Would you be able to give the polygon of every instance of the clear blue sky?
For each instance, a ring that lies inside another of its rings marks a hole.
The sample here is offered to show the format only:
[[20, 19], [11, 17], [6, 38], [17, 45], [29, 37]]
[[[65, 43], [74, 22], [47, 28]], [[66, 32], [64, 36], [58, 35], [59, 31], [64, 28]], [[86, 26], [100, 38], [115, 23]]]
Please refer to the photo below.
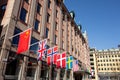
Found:
[[65, 0], [64, 2], [69, 11], [73, 10], [75, 13], [75, 20], [78, 25], [80, 23], [82, 26], [82, 33], [85, 29], [87, 31], [88, 35], [89, 46], [92, 47], [94, 47], [98, 49], [102, 49], [117, 48], [117, 45], [120, 44], [120, 0]]

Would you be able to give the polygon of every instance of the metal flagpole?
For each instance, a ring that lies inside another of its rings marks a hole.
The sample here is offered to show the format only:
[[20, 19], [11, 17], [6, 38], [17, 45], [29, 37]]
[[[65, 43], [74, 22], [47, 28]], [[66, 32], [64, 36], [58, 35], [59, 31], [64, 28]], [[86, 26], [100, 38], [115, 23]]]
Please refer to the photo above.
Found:
[[[19, 35], [23, 33], [29, 29], [26, 30], [21, 32], [10, 37], [7, 39], [10, 39]], [[28, 28], [31, 29], [33, 28]]]

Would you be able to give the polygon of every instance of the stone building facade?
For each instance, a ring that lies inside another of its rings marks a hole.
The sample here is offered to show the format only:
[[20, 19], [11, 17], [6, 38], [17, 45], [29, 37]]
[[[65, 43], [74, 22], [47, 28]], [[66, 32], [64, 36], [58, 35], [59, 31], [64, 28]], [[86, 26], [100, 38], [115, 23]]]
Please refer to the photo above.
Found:
[[[62, 0], [0, 0], [0, 80], [88, 80], [88, 76], [90, 67], [89, 54], [89, 48], [88, 44], [87, 33], [82, 33], [81, 30], [80, 26], [79, 26], [75, 23], [74, 19], [70, 14], [68, 10], [64, 4]], [[47, 42], [48, 47], [58, 46], [59, 47], [59, 51], [60, 53], [64, 51], [68, 52], [67, 53], [67, 56], [71, 55], [76, 59], [79, 61], [79, 69], [76, 73], [71, 70], [61, 69], [57, 69], [54, 64], [53, 66], [47, 66], [46, 60], [41, 61], [37, 61], [37, 56], [36, 52], [35, 52], [37, 48], [36, 45], [30, 47], [30, 49], [26, 52], [19, 55], [16, 54], [17, 46], [18, 46], [19, 36], [12, 37], [12, 36], [21, 32], [27, 29], [29, 28], [33, 28], [32, 32], [31, 43], [32, 44], [40, 40], [47, 39], [48, 43]]]

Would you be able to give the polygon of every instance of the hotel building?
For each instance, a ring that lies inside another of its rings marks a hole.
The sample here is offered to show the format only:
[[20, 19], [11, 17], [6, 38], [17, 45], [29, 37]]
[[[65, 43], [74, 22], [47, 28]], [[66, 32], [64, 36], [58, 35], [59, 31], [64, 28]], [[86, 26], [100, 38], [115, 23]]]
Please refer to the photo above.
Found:
[[[91, 64], [93, 67], [92, 68], [95, 73], [94, 74], [96, 75], [92, 76], [95, 78], [92, 80], [120, 80], [120, 48], [116, 48], [118, 49], [111, 49], [101, 50], [91, 49], [90, 54], [91, 55], [92, 53], [93, 57], [93, 60], [91, 57], [90, 60]], [[94, 63], [92, 63], [93, 61], [94, 60]]]
[[[63, 0], [0, 0], [0, 80], [89, 80], [88, 77], [90, 68], [89, 49], [88, 43], [87, 34], [86, 32], [82, 33], [81, 30], [81, 26], [77, 25], [74, 20], [74, 14], [69, 12], [65, 5], [64, 6]], [[32, 32], [31, 43], [32, 44], [39, 41], [40, 40], [47, 39], [48, 43], [47, 44], [47, 48], [53, 47], [54, 46], [58, 46], [59, 48], [59, 53], [66, 51], [67, 55], [68, 56], [72, 55], [73, 57], [79, 61], [79, 70], [75, 72], [72, 71], [74, 70], [58, 69], [55, 65], [51, 66], [47, 66], [46, 60], [41, 61], [37, 61], [37, 56], [36, 52], [37, 48], [37, 45], [35, 45], [31, 46], [29, 50], [19, 55], [16, 54], [17, 46], [18, 46], [19, 36], [20, 35], [13, 37], [12, 36], [26, 30], [26, 29], [31, 28], [32, 28]]]

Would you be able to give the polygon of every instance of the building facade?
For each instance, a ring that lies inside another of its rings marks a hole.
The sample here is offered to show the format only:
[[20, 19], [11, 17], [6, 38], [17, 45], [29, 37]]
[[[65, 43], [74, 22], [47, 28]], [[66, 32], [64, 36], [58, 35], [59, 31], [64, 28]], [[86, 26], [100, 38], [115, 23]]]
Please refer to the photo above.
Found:
[[92, 59], [91, 61], [91, 65], [95, 66], [94, 67], [95, 76], [95, 80], [119, 80], [120, 78], [120, 50], [118, 47], [117, 49], [113, 49], [101, 50], [91, 49], [90, 55], [91, 54], [93, 54], [94, 63], [92, 65]]
[[[86, 32], [84, 33], [81, 32], [81, 28], [75, 23], [74, 18], [70, 14], [68, 10], [64, 4], [62, 0], [0, 0], [0, 51], [0, 80], [88, 80], [88, 76], [90, 67], [89, 54], [89, 49], [87, 36]], [[41, 61], [37, 61], [37, 56], [36, 52], [37, 48], [37, 45], [32, 46], [31, 45], [29, 50], [24, 53], [17, 55], [16, 52], [18, 44], [19, 39], [19, 35], [17, 36], [12, 37], [12, 36], [21, 32], [27, 29], [32, 27], [32, 34], [31, 41], [30, 45], [40, 40], [47, 39], [48, 43], [47, 44], [48, 49], [49, 47], [58, 46], [59, 48], [59, 53], [66, 51], [68, 56], [72, 55], [73, 57], [79, 61], [79, 70], [75, 72], [71, 70], [61, 69], [56, 68], [55, 65], [51, 66], [47, 66], [46, 60]]]

